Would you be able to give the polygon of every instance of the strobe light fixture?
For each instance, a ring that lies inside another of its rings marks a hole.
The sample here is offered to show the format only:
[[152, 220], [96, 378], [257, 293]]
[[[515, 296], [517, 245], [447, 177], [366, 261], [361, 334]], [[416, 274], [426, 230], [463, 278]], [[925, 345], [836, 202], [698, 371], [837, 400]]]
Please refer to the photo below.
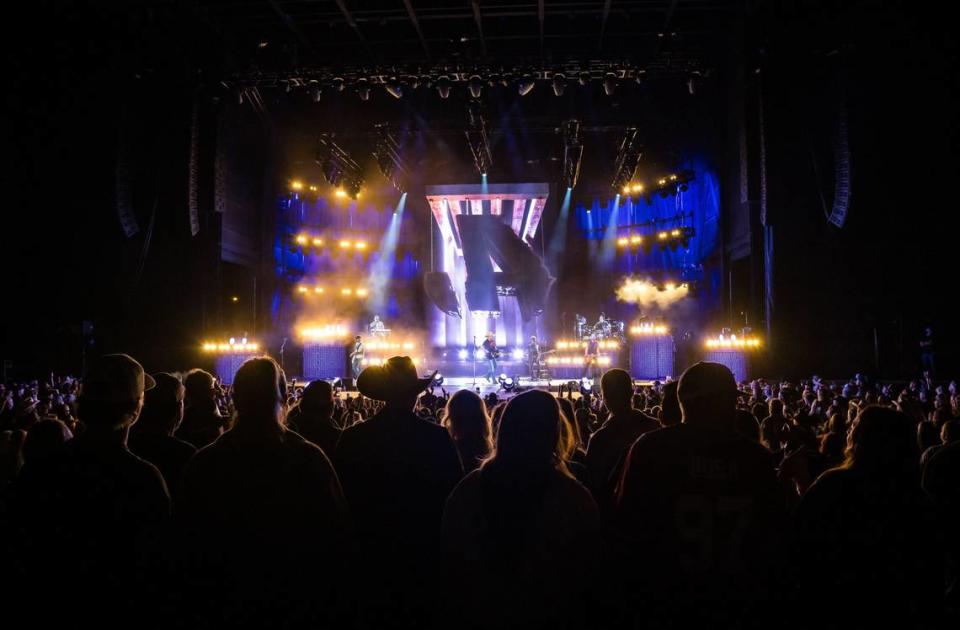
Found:
[[357, 92], [359, 96], [362, 101], [368, 101], [370, 96], [370, 84], [368, 79], [362, 77], [357, 80], [356, 85]]
[[439, 77], [436, 83], [436, 87], [439, 95], [442, 99], [447, 99], [450, 94], [452, 85], [450, 80], [448, 76], [444, 75]]
[[528, 94], [534, 89], [535, 85], [535, 81], [533, 77], [529, 74], [524, 74], [522, 78], [518, 82], [518, 91], [519, 95], [524, 96]]
[[395, 98], [400, 99], [403, 95], [403, 85], [395, 77], [391, 77], [385, 84], [384, 87], [386, 92]]
[[552, 79], [551, 86], [555, 96], [559, 97], [563, 95], [566, 85], [567, 79], [565, 74], [561, 73], [555, 73]]
[[475, 74], [470, 77], [468, 83], [468, 88], [471, 98], [478, 99], [482, 95], [483, 83], [480, 76]]
[[613, 95], [616, 89], [617, 85], [617, 77], [615, 73], [611, 72], [607, 72], [604, 77], [602, 84], [603, 86], [604, 92], [608, 97]]

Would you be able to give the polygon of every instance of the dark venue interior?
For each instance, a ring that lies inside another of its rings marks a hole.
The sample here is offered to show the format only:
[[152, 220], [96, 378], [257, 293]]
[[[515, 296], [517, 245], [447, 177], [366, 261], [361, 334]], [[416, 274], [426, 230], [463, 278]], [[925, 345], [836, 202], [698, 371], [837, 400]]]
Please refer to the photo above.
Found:
[[960, 337], [954, 327], [955, 230], [945, 188], [958, 171], [958, 57], [950, 5], [894, 1], [628, 0], [495, 2], [488, 0], [133, 0], [129, 2], [38, 1], [20, 6], [3, 39], [6, 207], [0, 247], [5, 293], [0, 350], [0, 561], [13, 579], [9, 620], [195, 627], [477, 628], [796, 627], [951, 627], [960, 620], [960, 390]]

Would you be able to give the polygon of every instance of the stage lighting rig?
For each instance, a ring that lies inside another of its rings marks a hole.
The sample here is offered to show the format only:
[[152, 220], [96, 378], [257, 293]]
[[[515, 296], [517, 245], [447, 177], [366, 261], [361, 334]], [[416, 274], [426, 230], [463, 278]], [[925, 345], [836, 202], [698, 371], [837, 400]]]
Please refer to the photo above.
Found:
[[681, 247], [685, 249], [689, 246], [689, 241], [694, 235], [695, 231], [692, 226], [658, 230], [647, 234], [628, 234], [617, 239], [617, 247], [624, 249], [629, 249], [635, 251], [642, 248], [646, 254], [651, 252], [654, 244], [660, 247], [668, 247], [674, 250]]
[[332, 186], [342, 188], [349, 197], [353, 199], [357, 198], [363, 183], [363, 177], [361, 167], [350, 156], [346, 151], [334, 142], [332, 134], [321, 134], [318, 138], [316, 156], [316, 161], [328, 183]]
[[486, 175], [492, 165], [492, 158], [486, 128], [486, 122], [482, 113], [482, 102], [478, 99], [471, 99], [468, 104], [467, 112], [468, 126], [466, 133], [467, 140], [477, 168], [481, 175]]
[[626, 130], [618, 152], [618, 156], [616, 161], [614, 178], [612, 184], [613, 189], [619, 193], [634, 180], [636, 171], [642, 154], [642, 144], [640, 140], [638, 127], [631, 127]]
[[662, 176], [651, 182], [647, 183], [635, 181], [627, 181], [619, 188], [619, 192], [625, 196], [642, 195], [647, 203], [651, 202], [653, 195], [658, 194], [664, 198], [679, 192], [686, 192], [689, 188], [688, 184], [696, 177], [692, 170], [683, 170], [678, 173]]
[[569, 190], [576, 186], [579, 174], [583, 149], [580, 134], [580, 122], [574, 118], [565, 122], [563, 127], [564, 149], [564, 156], [562, 180], [564, 184]]
[[373, 154], [382, 175], [401, 193], [406, 192], [406, 182], [409, 176], [400, 156], [400, 148], [398, 143], [391, 133], [386, 123], [376, 124], [376, 142]]

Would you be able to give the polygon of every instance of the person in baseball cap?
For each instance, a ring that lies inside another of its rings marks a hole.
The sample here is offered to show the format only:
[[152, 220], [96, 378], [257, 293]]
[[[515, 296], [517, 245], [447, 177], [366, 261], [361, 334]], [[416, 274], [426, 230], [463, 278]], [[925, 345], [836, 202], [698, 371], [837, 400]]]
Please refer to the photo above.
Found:
[[127, 354], [111, 354], [102, 356], [91, 363], [82, 381], [78, 412], [82, 422], [91, 426], [118, 428], [132, 425], [136, 420], [142, 406], [145, 391], [152, 389], [155, 385], [154, 379], [146, 373], [140, 363]]
[[723, 429], [733, 430], [738, 393], [736, 381], [731, 371], [726, 367], [718, 363], [708, 362], [699, 362], [686, 370], [679, 379], [677, 392], [684, 423]]

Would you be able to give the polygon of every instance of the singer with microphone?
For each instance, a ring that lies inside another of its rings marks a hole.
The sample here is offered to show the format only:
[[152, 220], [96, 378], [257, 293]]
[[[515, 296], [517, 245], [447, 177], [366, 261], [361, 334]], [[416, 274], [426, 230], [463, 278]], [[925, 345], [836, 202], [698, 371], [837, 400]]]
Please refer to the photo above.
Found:
[[482, 348], [485, 354], [485, 359], [488, 364], [488, 370], [486, 376], [487, 381], [495, 384], [498, 372], [498, 360], [500, 353], [496, 344], [494, 332], [488, 332], [485, 336], [485, 340], [482, 344]]

